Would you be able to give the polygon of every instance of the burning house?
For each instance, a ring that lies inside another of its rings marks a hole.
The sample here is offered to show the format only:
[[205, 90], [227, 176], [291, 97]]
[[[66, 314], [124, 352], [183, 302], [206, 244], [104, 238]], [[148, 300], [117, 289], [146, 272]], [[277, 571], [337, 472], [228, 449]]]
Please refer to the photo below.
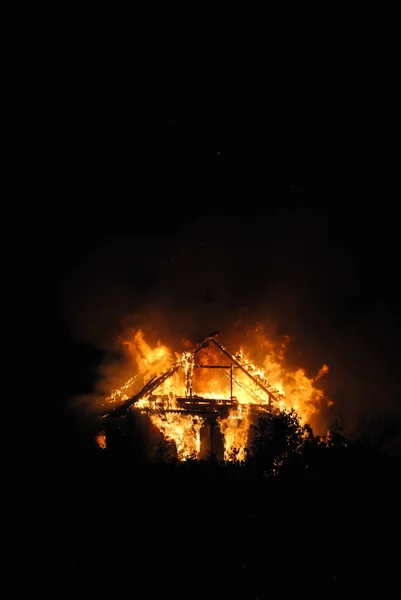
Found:
[[[107, 423], [118, 420], [132, 410], [140, 411], [163, 437], [175, 446], [177, 458], [182, 461], [190, 457], [203, 458], [211, 453], [220, 459], [231, 460], [234, 456], [241, 461], [245, 456], [251, 425], [260, 414], [298, 406], [293, 402], [289, 405], [284, 387], [280, 382], [278, 386], [267, 381], [264, 371], [256, 366], [240, 351], [234, 354], [219, 339], [218, 333], [214, 332], [206, 337], [195, 349], [176, 355], [175, 361], [170, 358], [161, 370], [162, 359], [158, 361], [158, 369], [136, 393], [129, 395], [128, 390], [133, 387], [135, 378], [131, 378], [122, 388], [115, 390], [107, 400], [110, 408], [100, 416], [103, 430], [97, 437], [98, 445], [105, 448]], [[300, 392], [310, 394], [306, 401], [315, 406], [324, 393], [312, 386], [314, 380], [307, 379], [304, 373], [299, 371], [286, 378], [293, 388], [297, 379], [304, 378], [298, 385]], [[319, 375], [328, 370], [324, 365]], [[305, 380], [310, 385], [305, 387]]]

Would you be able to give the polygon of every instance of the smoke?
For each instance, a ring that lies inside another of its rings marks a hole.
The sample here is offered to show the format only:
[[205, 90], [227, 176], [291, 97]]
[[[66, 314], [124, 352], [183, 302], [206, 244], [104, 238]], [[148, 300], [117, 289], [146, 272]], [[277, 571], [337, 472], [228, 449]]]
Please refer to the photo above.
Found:
[[[396, 374], [394, 350], [398, 341], [390, 318], [369, 301], [369, 291], [359, 270], [357, 261], [338, 240], [333, 240], [328, 218], [304, 207], [297, 209], [283, 207], [273, 215], [236, 216], [218, 215], [182, 218], [173, 230], [159, 221], [154, 235], [109, 236], [83, 256], [79, 264], [64, 277], [62, 292], [62, 313], [73, 339], [86, 341], [109, 352], [121, 353], [120, 336], [130, 329], [141, 328], [151, 344], [159, 340], [180, 353], [188, 341], [194, 345], [211, 332], [218, 331], [223, 342], [237, 348], [248, 332], [261, 324], [266, 335], [275, 341], [290, 337], [285, 359], [289, 366], [303, 368], [310, 377], [314, 377], [324, 363], [330, 366], [322, 386], [334, 405], [329, 417], [342, 423], [346, 432], [356, 432], [363, 423], [380, 413], [398, 418], [399, 386]], [[133, 366], [126, 355], [100, 366], [99, 396], [121, 383], [121, 375], [133, 376]]]
[[210, 331], [225, 329], [230, 330], [237, 319], [253, 321], [263, 319], [286, 331], [302, 328], [300, 321], [305, 302], [318, 304], [316, 280], [322, 281], [321, 290], [334, 295], [338, 287], [335, 282], [327, 289], [330, 276], [325, 274], [328, 269], [321, 256], [325, 235], [320, 222], [316, 221], [276, 224], [276, 228], [271, 228], [266, 217], [253, 218], [213, 215], [207, 218], [190, 220], [170, 236], [167, 224], [165, 234], [141, 236], [112, 236], [84, 257], [77, 269], [67, 275], [64, 282], [63, 310], [74, 337], [109, 347], [124, 321], [132, 318], [152, 325], [154, 329], [167, 338], [185, 337], [202, 339]]

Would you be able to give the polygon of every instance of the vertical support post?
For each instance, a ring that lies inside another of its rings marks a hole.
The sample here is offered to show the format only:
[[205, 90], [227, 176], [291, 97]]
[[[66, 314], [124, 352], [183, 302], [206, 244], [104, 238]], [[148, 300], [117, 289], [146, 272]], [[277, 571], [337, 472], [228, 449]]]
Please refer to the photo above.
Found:
[[186, 371], [186, 396], [190, 398], [192, 398], [192, 392], [193, 394], [192, 385], [193, 381], [194, 365], [194, 355], [193, 355], [188, 359], [188, 363]]
[[231, 401], [233, 397], [233, 365], [234, 364], [230, 363], [230, 397]]

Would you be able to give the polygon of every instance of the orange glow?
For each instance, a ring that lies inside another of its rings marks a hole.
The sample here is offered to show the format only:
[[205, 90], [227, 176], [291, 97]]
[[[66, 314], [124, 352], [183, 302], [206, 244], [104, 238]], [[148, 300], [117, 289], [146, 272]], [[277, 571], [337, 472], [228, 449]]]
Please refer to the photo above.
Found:
[[[290, 369], [285, 364], [285, 354], [288, 338], [276, 344], [263, 337], [263, 328], [259, 325], [255, 333], [257, 340], [247, 346], [243, 345], [234, 353], [220, 342], [209, 337], [193, 351], [175, 352], [159, 341], [153, 346], [146, 341], [143, 331], [137, 330], [126, 340], [122, 342], [137, 373], [119, 388], [112, 391], [104, 404], [122, 403], [140, 392], [143, 386], [153, 379], [168, 373], [158, 385], [140, 396], [130, 408], [146, 413], [157, 430], [162, 433], [167, 441], [174, 442], [179, 461], [199, 456], [201, 447], [201, 429], [208, 421], [211, 409], [222, 436], [225, 460], [244, 460], [247, 447], [250, 427], [260, 413], [273, 410], [295, 410], [301, 422], [306, 423], [318, 415], [322, 407], [332, 404], [316, 384], [328, 371], [327, 365], [322, 366], [316, 376], [310, 378], [302, 368]], [[256, 365], [255, 355], [259, 358]]]
[[106, 447], [106, 435], [104, 431], [99, 431], [101, 432], [98, 432], [95, 439], [96, 439], [96, 442], [100, 448], [105, 449]]

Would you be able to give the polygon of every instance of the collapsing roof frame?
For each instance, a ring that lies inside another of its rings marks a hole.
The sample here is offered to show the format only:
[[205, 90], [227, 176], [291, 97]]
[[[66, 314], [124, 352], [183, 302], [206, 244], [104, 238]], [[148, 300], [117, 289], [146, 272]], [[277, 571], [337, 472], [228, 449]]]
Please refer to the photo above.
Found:
[[[254, 376], [245, 365], [241, 364], [241, 358], [235, 356], [220, 342], [216, 338], [218, 331], [207, 336], [197, 347], [192, 353], [193, 359], [199, 351], [211, 342], [225, 355], [233, 362], [229, 365], [202, 365], [192, 364], [196, 368], [215, 368], [230, 369], [231, 392], [231, 405], [236, 404], [232, 392], [232, 370], [233, 364], [244, 372], [268, 397], [268, 403], [271, 407], [278, 406], [279, 398], [279, 393], [271, 386], [262, 380], [261, 376]], [[182, 357], [167, 370], [159, 376], [155, 376], [146, 383], [139, 392], [126, 400], [120, 405], [101, 415], [101, 418], [109, 419], [122, 416], [137, 402], [146, 396], [152, 393], [163, 383], [181, 368], [183, 368], [184, 359]], [[193, 409], [198, 404], [198, 396], [192, 397], [192, 377], [187, 376], [187, 397], [191, 399], [188, 403]], [[222, 401], [220, 402], [226, 406], [230, 401]], [[185, 402], [185, 399], [180, 399]]]

